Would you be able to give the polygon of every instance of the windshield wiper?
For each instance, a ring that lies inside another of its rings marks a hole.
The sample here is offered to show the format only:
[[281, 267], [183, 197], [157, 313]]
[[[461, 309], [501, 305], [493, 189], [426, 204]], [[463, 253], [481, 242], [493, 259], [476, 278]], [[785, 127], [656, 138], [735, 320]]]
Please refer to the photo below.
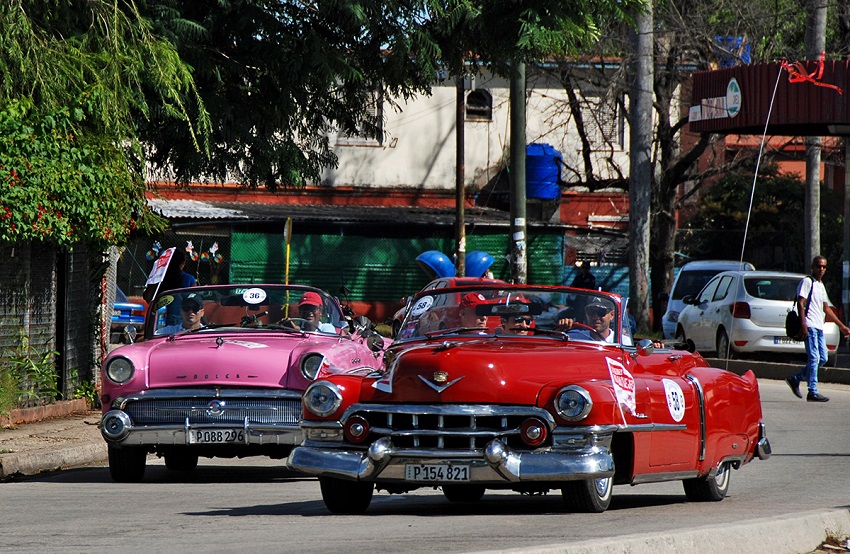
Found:
[[467, 332], [479, 332], [482, 334], [490, 334], [487, 328], [475, 327], [455, 327], [451, 328], [442, 329], [422, 334], [427, 338], [432, 338], [448, 334], [453, 334]]
[[569, 336], [566, 332], [550, 329], [533, 328], [533, 335], [542, 334], [547, 334], [555, 336], [559, 338], [564, 341], [569, 341]]

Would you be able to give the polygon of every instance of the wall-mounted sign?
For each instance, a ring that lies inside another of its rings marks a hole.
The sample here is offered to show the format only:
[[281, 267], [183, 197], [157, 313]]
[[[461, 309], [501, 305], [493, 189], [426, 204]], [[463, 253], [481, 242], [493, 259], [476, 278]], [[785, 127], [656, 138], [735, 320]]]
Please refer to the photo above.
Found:
[[704, 98], [699, 105], [690, 107], [689, 112], [689, 122], [713, 119], [732, 118], [740, 113], [742, 102], [742, 95], [740, 87], [736, 79], [732, 77], [727, 85], [726, 96]]

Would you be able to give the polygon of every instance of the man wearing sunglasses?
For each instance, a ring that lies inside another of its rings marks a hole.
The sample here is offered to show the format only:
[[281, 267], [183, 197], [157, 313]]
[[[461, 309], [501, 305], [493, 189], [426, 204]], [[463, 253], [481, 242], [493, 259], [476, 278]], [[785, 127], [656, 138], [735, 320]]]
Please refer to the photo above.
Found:
[[595, 299], [585, 307], [586, 324], [593, 328], [593, 332], [589, 332], [592, 336], [595, 332], [594, 340], [602, 340], [609, 343], [614, 343], [615, 331], [610, 327], [615, 313], [613, 304], [608, 306], [600, 299]]
[[533, 333], [533, 318], [528, 315], [523, 315], [519, 316], [501, 316], [502, 328], [504, 329], [505, 333], [519, 335], [529, 335]]
[[557, 330], [568, 331], [568, 336], [579, 340], [600, 341], [615, 343], [615, 331], [610, 327], [615, 315], [615, 308], [613, 303], [595, 296], [584, 308], [584, 323], [591, 328], [573, 328], [574, 320], [567, 318], [561, 318], [558, 322]]
[[197, 329], [202, 326], [202, 320], [204, 313], [203, 300], [196, 294], [191, 294], [183, 300], [180, 308], [180, 312], [182, 320], [180, 324], [169, 325], [156, 331], [157, 335], [173, 334], [188, 330]]

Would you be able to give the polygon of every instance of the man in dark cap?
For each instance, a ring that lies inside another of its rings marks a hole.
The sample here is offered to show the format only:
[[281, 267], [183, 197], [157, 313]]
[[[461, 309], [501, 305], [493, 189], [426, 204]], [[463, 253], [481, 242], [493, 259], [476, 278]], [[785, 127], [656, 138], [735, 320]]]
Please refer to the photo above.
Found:
[[202, 327], [202, 320], [204, 313], [203, 301], [200, 295], [192, 293], [184, 298], [180, 307], [181, 323], [166, 326], [156, 331], [155, 335], [173, 334], [188, 330], [198, 329]]
[[579, 340], [600, 341], [615, 343], [615, 333], [611, 326], [615, 313], [615, 307], [613, 302], [599, 297], [594, 297], [584, 306], [585, 324], [593, 329], [581, 328], [573, 328], [574, 320], [567, 318], [561, 318], [558, 322], [557, 330], [568, 331], [568, 336]]

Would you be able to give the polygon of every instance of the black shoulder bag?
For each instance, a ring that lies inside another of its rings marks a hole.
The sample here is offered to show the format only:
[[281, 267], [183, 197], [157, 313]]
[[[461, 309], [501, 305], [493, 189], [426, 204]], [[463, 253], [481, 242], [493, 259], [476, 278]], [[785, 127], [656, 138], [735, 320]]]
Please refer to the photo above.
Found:
[[[794, 304], [794, 309], [788, 312], [785, 323], [785, 328], [787, 336], [792, 339], [801, 341], [805, 339], [805, 335], [803, 333], [802, 320], [800, 316], [797, 312], [797, 301], [795, 295]], [[814, 287], [814, 281], [812, 278], [812, 283], [805, 310], [803, 317], [807, 316], [809, 310]], [[804, 279], [809, 277], [808, 275]]]

